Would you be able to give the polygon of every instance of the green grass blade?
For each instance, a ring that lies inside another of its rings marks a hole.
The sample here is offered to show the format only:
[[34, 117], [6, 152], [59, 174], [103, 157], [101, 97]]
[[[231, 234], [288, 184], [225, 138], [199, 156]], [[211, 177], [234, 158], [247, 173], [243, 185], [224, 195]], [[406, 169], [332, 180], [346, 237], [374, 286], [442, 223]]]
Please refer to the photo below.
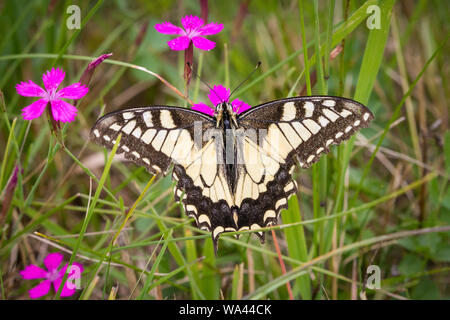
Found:
[[[303, 226], [299, 225], [298, 227], [284, 229], [289, 256], [299, 261], [308, 261], [308, 256], [306, 243], [306, 239]], [[284, 212], [282, 216], [283, 222], [288, 224], [292, 223], [301, 222], [302, 220], [297, 196], [293, 196], [288, 200], [289, 209]], [[296, 279], [296, 284], [300, 292], [302, 299], [311, 299], [311, 287], [309, 275], [302, 275]]]
[[56, 294], [55, 299], [59, 299], [63, 288], [68, 276], [67, 270], [73, 263], [86, 231], [93, 214], [95, 207], [100, 196], [101, 191], [103, 190], [103, 186], [109, 174], [114, 156], [120, 143], [121, 138], [121, 134], [119, 134], [107, 160], [101, 177], [95, 193], [90, 206], [89, 207], [80, 232], [74, 247], [73, 252], [70, 258], [67, 269], [57, 293]]

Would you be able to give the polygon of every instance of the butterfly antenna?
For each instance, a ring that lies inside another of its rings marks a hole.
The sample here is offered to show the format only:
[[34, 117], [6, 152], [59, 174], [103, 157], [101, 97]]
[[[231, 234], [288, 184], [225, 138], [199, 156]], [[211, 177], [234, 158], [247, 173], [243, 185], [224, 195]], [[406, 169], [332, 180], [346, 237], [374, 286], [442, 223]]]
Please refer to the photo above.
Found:
[[209, 88], [211, 92], [212, 92], [217, 96], [219, 100], [223, 102], [222, 99], [209, 84], [205, 81], [195, 72], [194, 72], [192, 67], [190, 63], [188, 61], [187, 64], [191, 71], [194, 75], [195, 76], [204, 84]]
[[231, 92], [229, 99], [231, 100], [231, 98], [234, 92], [238, 90], [246, 81], [251, 78], [251, 77], [257, 70], [261, 65], [261, 61], [258, 61], [257, 65], [256, 66], [252, 72]]

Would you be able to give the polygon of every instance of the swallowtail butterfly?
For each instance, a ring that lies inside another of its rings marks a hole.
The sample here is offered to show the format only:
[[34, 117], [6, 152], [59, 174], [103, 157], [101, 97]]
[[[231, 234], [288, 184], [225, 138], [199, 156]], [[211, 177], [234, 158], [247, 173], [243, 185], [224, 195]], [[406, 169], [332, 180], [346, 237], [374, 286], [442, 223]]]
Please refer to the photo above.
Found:
[[[112, 148], [119, 133], [123, 134], [117, 152], [153, 173], [167, 174], [173, 165], [172, 176], [175, 181], [175, 200], [181, 201], [188, 216], [194, 217], [200, 229], [211, 231], [216, 252], [219, 235], [224, 232], [244, 230], [255, 230], [276, 224], [280, 211], [288, 207], [288, 198], [297, 191], [297, 183], [291, 176], [297, 161], [302, 168], [308, 168], [324, 154], [329, 152], [331, 145], [338, 144], [352, 136], [359, 129], [367, 126], [374, 116], [369, 109], [360, 103], [346, 98], [327, 96], [309, 96], [288, 98], [265, 103], [238, 114], [233, 112], [231, 104], [224, 102], [216, 106], [214, 116], [181, 107], [160, 106], [138, 107], [110, 113], [100, 118], [92, 128], [91, 137], [97, 144]], [[264, 236], [263, 232], [256, 232], [263, 242]]]

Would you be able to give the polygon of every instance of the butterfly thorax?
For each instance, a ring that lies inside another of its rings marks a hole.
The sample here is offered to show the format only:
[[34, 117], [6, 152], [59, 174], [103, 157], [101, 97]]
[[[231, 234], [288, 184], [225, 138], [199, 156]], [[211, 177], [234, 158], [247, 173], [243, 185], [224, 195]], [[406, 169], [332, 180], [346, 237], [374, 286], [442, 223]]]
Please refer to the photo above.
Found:
[[224, 102], [217, 105], [215, 111], [214, 115], [216, 120], [216, 128], [221, 128], [225, 130], [228, 129], [235, 129], [239, 126], [238, 125], [236, 118], [236, 114], [233, 110], [232, 105], [229, 103]]

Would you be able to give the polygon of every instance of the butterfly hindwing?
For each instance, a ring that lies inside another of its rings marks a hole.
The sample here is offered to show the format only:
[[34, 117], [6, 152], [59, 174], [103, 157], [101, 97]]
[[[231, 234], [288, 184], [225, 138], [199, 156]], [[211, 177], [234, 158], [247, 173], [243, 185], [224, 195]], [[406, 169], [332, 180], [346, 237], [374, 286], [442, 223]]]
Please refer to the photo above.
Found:
[[[240, 143], [237, 144], [237, 169], [235, 186], [234, 190], [235, 200], [235, 211], [237, 220], [238, 230], [256, 230], [266, 226], [276, 224], [277, 217], [280, 210], [287, 207], [287, 200], [289, 196], [295, 192], [297, 187], [295, 181], [293, 181], [289, 172], [294, 166], [293, 161], [285, 161], [278, 155], [278, 151], [271, 152], [264, 148], [264, 143], [257, 138], [264, 138], [264, 130], [257, 130], [246, 128], [242, 134], [238, 133], [242, 137]], [[262, 241], [264, 240], [264, 234], [261, 232], [257, 232]]]
[[226, 176], [223, 148], [223, 135], [221, 129], [211, 129], [204, 134], [205, 143], [201, 150], [196, 151], [192, 156], [192, 161], [184, 165], [179, 165], [175, 164], [173, 172], [173, 177], [177, 182], [175, 197], [176, 200], [181, 200], [185, 208], [186, 214], [195, 218], [198, 226], [201, 229], [211, 231], [214, 242], [216, 245], [219, 234], [226, 231], [237, 231], [236, 225], [233, 219], [232, 209], [234, 202], [234, 197]]

